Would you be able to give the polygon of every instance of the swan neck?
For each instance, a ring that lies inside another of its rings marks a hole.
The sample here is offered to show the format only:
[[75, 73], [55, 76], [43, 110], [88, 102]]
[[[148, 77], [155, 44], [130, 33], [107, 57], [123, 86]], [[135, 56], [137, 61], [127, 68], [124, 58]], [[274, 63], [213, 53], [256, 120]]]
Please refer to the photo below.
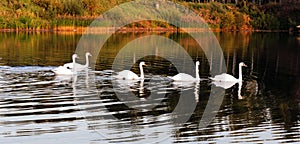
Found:
[[144, 73], [142, 65], [140, 64], [139, 66], [141, 75], [140, 78], [143, 79], [144, 79]]
[[75, 59], [77, 58], [73, 57], [72, 59], [73, 67], [72, 71], [75, 72], [76, 72], [76, 65], [75, 62], [76, 64]]
[[242, 67], [243, 66], [239, 65], [239, 76], [238, 80], [241, 81], [242, 81]]
[[238, 84], [239, 84], [238, 87], [238, 98], [241, 99], [242, 99], [241, 92], [242, 84], [241, 80]]
[[196, 79], [199, 80], [200, 80], [199, 71], [199, 64], [196, 64]]

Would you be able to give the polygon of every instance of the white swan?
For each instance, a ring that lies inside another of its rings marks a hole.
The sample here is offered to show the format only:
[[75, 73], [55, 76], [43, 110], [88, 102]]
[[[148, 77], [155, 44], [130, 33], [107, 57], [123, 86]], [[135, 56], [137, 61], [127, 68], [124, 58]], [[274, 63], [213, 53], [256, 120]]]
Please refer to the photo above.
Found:
[[211, 83], [218, 87], [222, 87], [222, 88], [226, 89], [230, 88], [236, 84], [236, 82], [234, 81], [214, 81]]
[[[68, 69], [68, 68], [63, 66], [59, 66], [59, 67], [52, 70], [56, 75], [71, 75], [76, 74], [76, 67], [77, 69], [76, 64], [74, 68], [75, 69]], [[73, 62], [71, 63], [75, 64], [75, 59], [78, 58], [77, 54], [73, 54], [72, 56], [72, 60]]]
[[88, 68], [89, 66], [89, 56], [92, 56], [88, 51], [85, 55], [86, 60], [86, 64], [84, 65], [77, 63], [67, 63], [62, 66], [68, 68], [73, 69], [73, 66], [76, 65], [76, 69], [78, 70], [82, 70]]
[[216, 81], [221, 81], [236, 82], [241, 82], [242, 80], [242, 66], [248, 67], [246, 66], [248, 65], [246, 65], [242, 62], [240, 63], [239, 64], [239, 78], [237, 79], [231, 75], [225, 73], [218, 75], [217, 74], [214, 78], [210, 78], [211, 80]]
[[172, 77], [168, 77], [175, 81], [185, 81], [189, 82], [194, 81], [198, 81], [200, 80], [199, 71], [199, 66], [200, 64], [198, 60], [196, 63], [196, 78], [195, 78], [192, 76], [188, 74], [184, 73], [179, 73], [176, 75]]
[[120, 72], [118, 72], [117, 76], [114, 77], [118, 79], [129, 80], [135, 80], [144, 79], [144, 76], [143, 65], [146, 65], [145, 62], [140, 62], [139, 66], [140, 70], [140, 75], [141, 75], [140, 77], [136, 74], [133, 72], [129, 70], [124, 70]]

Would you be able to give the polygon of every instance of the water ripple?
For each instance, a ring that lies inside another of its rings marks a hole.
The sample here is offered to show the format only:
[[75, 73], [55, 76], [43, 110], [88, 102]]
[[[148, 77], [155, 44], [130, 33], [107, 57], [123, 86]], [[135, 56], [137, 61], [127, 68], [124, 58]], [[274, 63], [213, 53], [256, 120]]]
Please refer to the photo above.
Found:
[[[249, 97], [243, 100], [239, 100], [235, 98], [236, 94], [231, 92], [235, 90], [235, 87], [227, 90], [225, 101], [219, 111], [217, 116], [207, 128], [199, 129], [198, 125], [209, 97], [210, 89], [202, 86], [208, 85], [208, 81], [201, 82], [201, 88], [197, 94], [199, 99], [197, 106], [190, 119], [182, 125], [176, 124], [174, 119], [184, 115], [177, 115], [173, 113], [174, 108], [176, 107], [182, 92], [191, 90], [194, 94], [195, 85], [182, 85], [174, 83], [164, 77], [150, 74], [146, 75], [146, 79], [142, 82], [125, 83], [113, 86], [114, 79], [110, 76], [115, 73], [109, 70], [80, 72], [77, 76], [63, 77], [55, 76], [50, 70], [54, 67], [18, 67], [0, 66], [0, 136], [8, 138], [28, 137], [55, 134], [60, 134], [62, 135], [71, 133], [86, 136], [97, 133], [89, 140], [95, 142], [107, 142], [118, 143], [135, 142], [146, 143], [151, 140], [156, 141], [165, 140], [166, 142], [187, 143], [262, 143], [266, 142], [289, 143], [296, 143], [300, 141], [299, 131], [300, 127], [300, 121], [291, 121], [282, 119], [274, 105], [268, 100], [264, 100], [263, 97], [258, 98]], [[159, 95], [159, 97], [152, 97], [153, 94]], [[256, 101], [263, 101], [257, 104]], [[287, 109], [280, 108], [283, 111]], [[130, 94], [134, 94], [132, 98]], [[255, 106], [251, 105], [255, 102]], [[79, 133], [82, 131], [86, 133]]]

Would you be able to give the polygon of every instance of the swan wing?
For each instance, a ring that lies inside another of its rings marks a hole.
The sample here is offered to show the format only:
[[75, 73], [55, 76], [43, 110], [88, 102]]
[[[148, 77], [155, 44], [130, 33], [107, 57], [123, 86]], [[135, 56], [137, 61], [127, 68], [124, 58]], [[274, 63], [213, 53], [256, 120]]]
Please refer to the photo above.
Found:
[[194, 86], [194, 81], [174, 81], [172, 82], [173, 86], [174, 87], [176, 88], [183, 87], [181, 88], [188, 87]]
[[61, 66], [59, 66], [59, 67], [52, 70], [56, 75], [69, 75], [74, 74], [71, 70], [65, 67]]
[[75, 63], [76, 67], [76, 68], [81, 69], [83, 69], [88, 68], [86, 66], [81, 64]]
[[129, 70], [124, 70], [120, 72], [119, 72], [116, 77], [118, 79], [134, 80], [139, 79], [139, 76], [133, 72]]
[[[81, 69], [88, 68], [86, 66], [81, 64], [75, 63], [76, 69]], [[67, 63], [62, 66], [68, 68], [73, 69], [74, 67], [73, 63]]]
[[63, 67], [70, 68], [72, 69], [73, 67], [73, 63], [67, 63], [63, 65]]
[[236, 84], [236, 82], [230, 81], [215, 81], [211, 82], [216, 86], [219, 87], [223, 87], [221, 88], [227, 89], [231, 87]]
[[180, 73], [170, 78], [173, 80], [176, 81], [194, 81], [195, 79], [195, 78], [188, 74], [182, 73]]
[[57, 71], [61, 71], [65, 69], [65, 67], [60, 66], [58, 67], [53, 69], [50, 71], [56, 72]]
[[223, 74], [217, 75], [213, 78], [210, 78], [211, 80], [216, 81], [237, 81], [237, 79], [231, 75], [224, 73]]

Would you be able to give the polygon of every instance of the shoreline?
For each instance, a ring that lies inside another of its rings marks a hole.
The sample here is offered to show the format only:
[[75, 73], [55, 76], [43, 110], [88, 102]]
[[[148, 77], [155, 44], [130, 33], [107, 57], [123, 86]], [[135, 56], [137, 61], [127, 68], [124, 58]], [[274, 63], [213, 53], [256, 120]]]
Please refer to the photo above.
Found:
[[162, 33], [169, 32], [173, 33], [192, 32], [205, 32], [209, 31], [216, 32], [292, 32], [289, 30], [265, 30], [245, 29], [240, 30], [238, 29], [223, 29], [215, 28], [217, 29], [211, 28], [207, 29], [187, 28], [179, 28], [181, 29], [175, 28], [163, 28], [159, 27], [155, 28], [127, 28], [107, 27], [103, 27], [86, 29], [89, 27], [85, 27], [65, 26], [59, 26], [61, 27], [50, 28], [46, 28], [38, 29], [34, 28], [22, 29], [14, 29], [10, 28], [6, 29], [0, 29], [1, 34], [2, 33], [9, 32], [17, 32], [15, 33], [22, 32], [37, 32], [41, 33], [45, 32], [56, 33], [77, 33], [82, 34], [87, 32], [88, 29], [88, 33], [101, 34], [112, 33], [117, 32], [121, 33], [132, 32], [153, 32]]

